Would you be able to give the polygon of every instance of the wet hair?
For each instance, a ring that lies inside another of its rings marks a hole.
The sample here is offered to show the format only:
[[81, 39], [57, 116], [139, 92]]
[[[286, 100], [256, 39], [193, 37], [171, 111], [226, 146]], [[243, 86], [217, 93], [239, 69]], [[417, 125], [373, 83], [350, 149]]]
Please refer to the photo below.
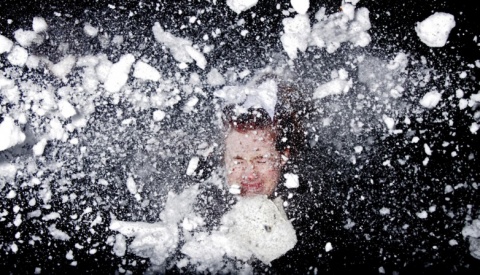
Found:
[[274, 116], [272, 119], [265, 109], [252, 107], [241, 113], [236, 112], [237, 105], [233, 104], [228, 105], [223, 108], [223, 116], [222, 118], [226, 131], [234, 130], [241, 132], [260, 129], [262, 130], [266, 129], [273, 130], [275, 141], [277, 151], [282, 152], [288, 149], [291, 157], [295, 158], [304, 147], [305, 142], [304, 119], [311, 109], [308, 104], [308, 102], [301, 94], [299, 89], [293, 84], [281, 81], [278, 76], [269, 74], [260, 78], [257, 83], [263, 82], [269, 79], [274, 79], [277, 83], [277, 95], [278, 99], [274, 112]]

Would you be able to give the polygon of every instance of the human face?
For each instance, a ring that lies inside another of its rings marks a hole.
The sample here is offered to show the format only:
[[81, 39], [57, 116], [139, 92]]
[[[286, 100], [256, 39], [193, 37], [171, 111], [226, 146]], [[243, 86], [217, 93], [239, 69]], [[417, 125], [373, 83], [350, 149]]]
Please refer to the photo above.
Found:
[[240, 186], [241, 196], [264, 195], [270, 196], [274, 191], [280, 178], [281, 170], [287, 159], [288, 155], [285, 151], [283, 155], [275, 149], [274, 135], [271, 130], [261, 129], [259, 130], [251, 130], [239, 132], [232, 130], [228, 133], [225, 142], [226, 149], [225, 152], [225, 161], [227, 172], [227, 181], [229, 186], [236, 185]]

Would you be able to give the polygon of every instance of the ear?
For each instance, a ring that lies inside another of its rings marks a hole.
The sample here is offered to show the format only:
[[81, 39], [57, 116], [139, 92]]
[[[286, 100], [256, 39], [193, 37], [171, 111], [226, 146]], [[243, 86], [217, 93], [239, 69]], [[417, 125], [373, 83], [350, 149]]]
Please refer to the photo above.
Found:
[[281, 165], [284, 166], [287, 162], [289, 160], [290, 154], [290, 149], [288, 148], [286, 149], [282, 152], [281, 153]]

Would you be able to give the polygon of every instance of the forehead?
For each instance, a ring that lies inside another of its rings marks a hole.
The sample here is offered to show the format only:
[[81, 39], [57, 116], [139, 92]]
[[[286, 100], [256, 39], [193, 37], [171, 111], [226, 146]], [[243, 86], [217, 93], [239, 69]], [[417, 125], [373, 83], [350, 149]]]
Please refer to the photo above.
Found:
[[276, 151], [275, 148], [274, 136], [271, 130], [260, 129], [258, 130], [252, 130], [239, 132], [234, 130], [230, 131], [227, 135], [225, 141], [226, 153], [238, 155], [258, 153], [259, 154], [271, 153], [272, 151]]

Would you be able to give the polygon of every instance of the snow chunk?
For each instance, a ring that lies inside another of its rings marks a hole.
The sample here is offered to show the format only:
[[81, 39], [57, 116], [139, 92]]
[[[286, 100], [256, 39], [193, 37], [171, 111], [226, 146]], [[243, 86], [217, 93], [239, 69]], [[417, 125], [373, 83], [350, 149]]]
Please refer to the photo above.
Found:
[[33, 146], [33, 152], [35, 156], [39, 156], [43, 155], [44, 151], [44, 149], [47, 143], [47, 139], [45, 138], [43, 138]]
[[13, 42], [11, 40], [4, 36], [0, 34], [0, 54], [8, 52], [12, 49], [13, 45]]
[[198, 157], [192, 157], [190, 161], [189, 162], [186, 173], [188, 175], [192, 175], [198, 167], [199, 159]]
[[440, 93], [437, 91], [430, 91], [424, 95], [420, 101], [420, 104], [424, 107], [429, 109], [433, 108], [440, 102], [441, 98], [441, 93]]
[[118, 257], [122, 257], [125, 255], [126, 249], [126, 238], [121, 234], [117, 234], [115, 237], [115, 243], [113, 247], [113, 251]]
[[329, 16], [325, 15], [326, 8], [322, 8], [314, 15], [318, 22], [319, 23], [314, 24], [311, 32], [310, 45], [325, 48], [328, 53], [333, 53], [340, 47], [341, 43], [350, 42], [355, 46], [364, 47], [370, 43], [371, 38], [367, 31], [372, 27], [369, 18], [369, 10], [365, 8], [356, 9], [353, 15], [353, 8], [351, 4], [346, 4], [342, 6], [342, 12], [335, 13]]
[[35, 17], [33, 18], [32, 27], [34, 32], [37, 33], [45, 32], [48, 28], [48, 26], [44, 18], [40, 17]]
[[27, 61], [28, 57], [28, 53], [27, 50], [20, 46], [14, 46], [7, 57], [7, 59], [12, 65], [21, 67], [24, 66]]
[[153, 116], [153, 120], [158, 122], [159, 121], [163, 120], [164, 119], [166, 115], [164, 111], [159, 110], [155, 110], [157, 111], [154, 111]]
[[225, 80], [224, 78], [215, 67], [207, 74], [207, 83], [212, 86], [220, 86], [225, 84]]
[[195, 60], [197, 66], [202, 69], [206, 69], [205, 68], [207, 64], [207, 61], [203, 54], [198, 50], [192, 47], [193, 46], [186, 45], [185, 48], [186, 51], [190, 56], [193, 60]]
[[40, 44], [44, 41], [42, 39], [36, 32], [32, 31], [28, 31], [21, 29], [17, 29], [14, 33], [15, 40], [23, 47], [29, 47], [33, 44], [32, 43]]
[[182, 68], [186, 68], [188, 66], [184, 63], [190, 63], [194, 60], [200, 69], [205, 69], [207, 62], [203, 54], [192, 46], [192, 42], [186, 39], [176, 37], [172, 34], [168, 32], [164, 31], [160, 24], [157, 21], [152, 28], [153, 33], [156, 41], [165, 45], [170, 51], [175, 60], [179, 62]]
[[298, 188], [299, 186], [299, 180], [298, 175], [293, 174], [289, 173], [285, 173], [284, 176], [284, 177], [286, 180], [287, 181], [283, 184], [288, 188]]
[[61, 114], [65, 119], [69, 118], [75, 115], [76, 114], [76, 110], [75, 109], [67, 100], [63, 99], [58, 102], [58, 107]]
[[295, 11], [300, 14], [306, 14], [307, 11], [310, 5], [310, 4], [309, 0], [291, 0], [291, 4]]
[[224, 99], [226, 104], [236, 104], [240, 106], [235, 111], [239, 113], [244, 113], [249, 107], [258, 108], [262, 108], [266, 110], [270, 117], [273, 119], [275, 107], [277, 100], [277, 83], [273, 80], [269, 79], [257, 86], [249, 87], [251, 86], [228, 86], [214, 92], [214, 96]]
[[436, 12], [421, 22], [417, 22], [415, 28], [417, 35], [423, 43], [430, 47], [443, 47], [446, 43], [451, 30], [455, 27], [455, 23], [454, 16], [450, 14], [441, 12]]
[[327, 242], [325, 246], [325, 251], [328, 252], [332, 250], [333, 248], [332, 244], [329, 242]]
[[1, 135], [0, 144], [0, 151], [3, 151], [16, 145], [19, 144], [23, 143], [25, 140], [25, 135], [17, 125], [15, 125], [14, 120], [9, 116], [5, 116], [3, 121], [0, 125], [0, 137]]
[[135, 61], [135, 57], [131, 54], [124, 54], [118, 62], [112, 65], [109, 72], [106, 80], [104, 84], [105, 89], [109, 92], [114, 93], [119, 92], [123, 86], [127, 83], [129, 71], [130, 71], [131, 67]]
[[134, 66], [134, 71], [133, 76], [144, 80], [159, 81], [161, 76], [158, 70], [146, 63], [142, 61], [138, 61]]
[[338, 95], [347, 93], [353, 85], [352, 79], [348, 79], [348, 75], [347, 70], [341, 69], [334, 72], [334, 79], [328, 82], [321, 85], [315, 89], [313, 96], [314, 99], [320, 99], [329, 96], [334, 95]]
[[68, 55], [56, 64], [50, 66], [50, 71], [57, 77], [61, 79], [65, 78], [71, 71], [74, 66], [76, 62], [76, 58], [72, 55]]
[[227, 0], [226, 3], [228, 7], [236, 13], [239, 14], [243, 11], [244, 11], [251, 8], [257, 4], [258, 2], [258, 0]]
[[290, 59], [295, 59], [297, 56], [297, 51], [305, 52], [308, 46], [308, 41], [310, 34], [310, 21], [308, 16], [304, 14], [299, 14], [292, 18], [287, 18], [282, 21], [284, 28], [284, 33], [281, 37], [281, 41], [284, 49], [288, 55]]
[[480, 125], [478, 124], [479, 123], [473, 122], [469, 128], [471, 133], [474, 134], [476, 134], [479, 129], [480, 129]]
[[64, 232], [56, 228], [56, 224], [52, 224], [52, 225], [48, 227], [48, 228], [50, 235], [52, 235], [53, 238], [58, 240], [67, 241], [70, 239], [70, 236]]

